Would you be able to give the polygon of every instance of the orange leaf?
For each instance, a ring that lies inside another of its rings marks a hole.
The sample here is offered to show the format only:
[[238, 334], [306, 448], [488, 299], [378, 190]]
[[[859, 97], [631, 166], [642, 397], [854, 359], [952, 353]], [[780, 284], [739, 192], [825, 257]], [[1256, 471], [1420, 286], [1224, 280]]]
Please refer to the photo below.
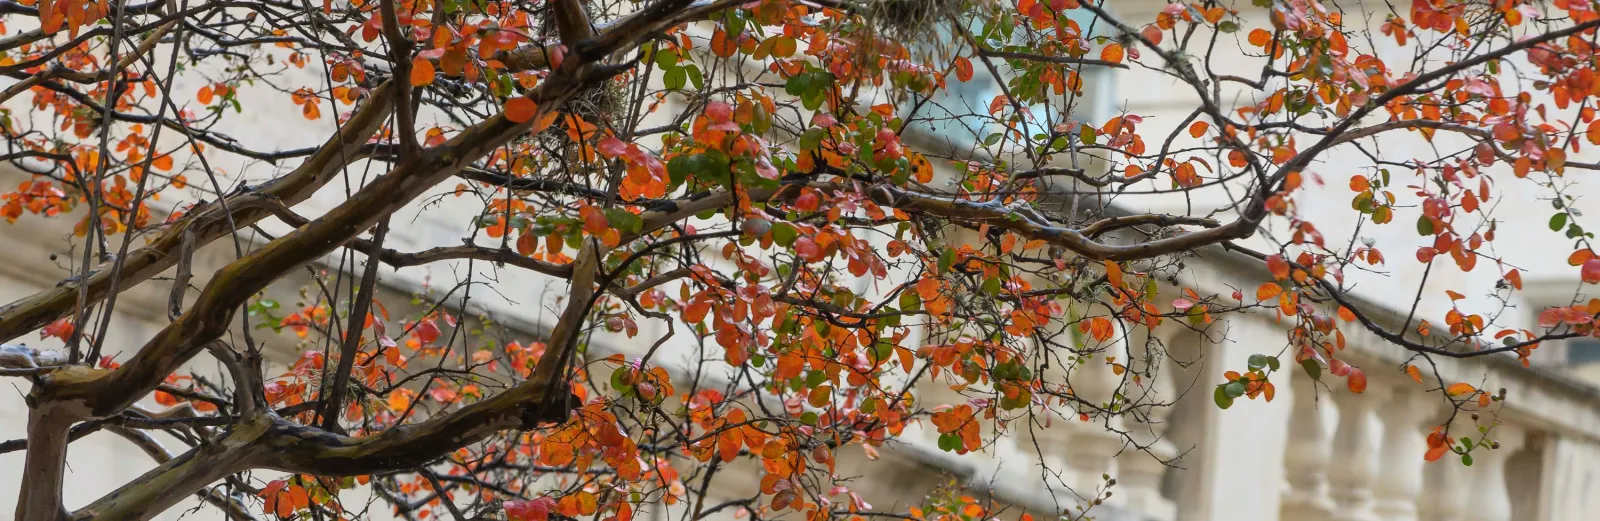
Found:
[[1351, 310], [1343, 306], [1340, 306], [1337, 313], [1339, 317], [1343, 320], [1347, 322], [1351, 322], [1355, 321], [1357, 317], [1355, 315]]
[[1445, 389], [1446, 393], [1452, 397], [1470, 394], [1477, 390], [1472, 385], [1458, 382], [1459, 383], [1452, 384]]
[[1209, 123], [1202, 121], [1195, 121], [1189, 128], [1189, 134], [1195, 138], [1200, 138], [1209, 129]]
[[1590, 259], [1595, 258], [1595, 254], [1590, 249], [1584, 248], [1576, 251], [1569, 255], [1568, 262], [1570, 266], [1581, 266]]
[[1370, 182], [1368, 178], [1360, 175], [1356, 175], [1351, 177], [1349, 184], [1350, 189], [1355, 192], [1364, 192], [1371, 188]]
[[1258, 301], [1264, 301], [1275, 298], [1283, 291], [1282, 287], [1275, 283], [1267, 282], [1258, 287], [1256, 295]]
[[505, 115], [508, 120], [517, 123], [522, 123], [531, 120], [537, 112], [537, 104], [532, 100], [524, 96], [518, 96], [507, 101], [505, 105]]
[[972, 63], [967, 57], [957, 57], [954, 61], [954, 66], [957, 77], [961, 82], [968, 82], [973, 78], [974, 72]]
[[1414, 381], [1418, 383], [1422, 383], [1422, 377], [1421, 372], [1419, 368], [1413, 365], [1408, 365], [1405, 371]]
[[1367, 386], [1367, 378], [1361, 369], [1350, 368], [1350, 373], [1347, 379], [1347, 386], [1350, 391], [1357, 394], [1364, 392]]
[[1118, 43], [1111, 43], [1102, 49], [1101, 55], [1101, 59], [1109, 63], [1118, 64], [1123, 61], [1125, 52], [1122, 45]]
[[1102, 261], [1105, 267], [1107, 280], [1115, 287], [1119, 288], [1123, 287], [1123, 273], [1120, 267], [1116, 262], [1110, 261]]
[[1258, 47], [1264, 47], [1272, 41], [1272, 34], [1264, 29], [1260, 28], [1256, 28], [1249, 33], [1248, 38], [1249, 43]]
[[410, 75], [410, 81], [413, 86], [422, 86], [431, 84], [434, 80], [436, 75], [436, 69], [432, 62], [419, 56], [413, 59]]

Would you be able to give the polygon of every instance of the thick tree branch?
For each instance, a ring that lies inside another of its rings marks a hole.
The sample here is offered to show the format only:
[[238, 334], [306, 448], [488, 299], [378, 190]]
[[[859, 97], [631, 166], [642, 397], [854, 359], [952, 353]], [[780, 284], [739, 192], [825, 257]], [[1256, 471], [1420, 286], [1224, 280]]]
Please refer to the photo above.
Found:
[[[248, 507], [238, 500], [225, 494], [216, 488], [194, 492], [196, 496], [202, 500], [223, 511], [231, 521], [252, 521], [256, 519], [249, 511]], [[109, 430], [135, 445], [158, 463], [165, 463], [171, 460], [172, 456], [160, 443], [147, 433], [137, 430], [113, 425]]]
[[122, 289], [133, 287], [173, 266], [186, 234], [192, 233], [194, 244], [202, 246], [270, 215], [262, 206], [247, 203], [253, 199], [266, 199], [289, 205], [298, 204], [332, 179], [350, 162], [362, 157], [361, 149], [384, 121], [391, 104], [389, 87], [378, 87], [360, 110], [316, 153], [293, 171], [262, 186], [227, 196], [226, 204], [212, 203], [199, 205], [188, 212], [188, 216], [171, 227], [145, 247], [130, 253], [123, 263], [120, 271], [111, 270], [111, 262], [93, 270], [87, 282], [70, 280], [0, 308], [0, 341], [10, 340], [65, 316], [75, 308], [78, 284], [88, 283], [90, 301], [97, 301], [105, 297], [114, 277], [120, 277]]

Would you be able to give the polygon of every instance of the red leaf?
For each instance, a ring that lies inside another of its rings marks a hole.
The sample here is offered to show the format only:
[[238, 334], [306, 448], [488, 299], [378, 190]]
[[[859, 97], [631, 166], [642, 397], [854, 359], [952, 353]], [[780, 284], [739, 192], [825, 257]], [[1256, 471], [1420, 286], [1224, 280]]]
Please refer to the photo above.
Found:
[[712, 123], [722, 123], [730, 121], [732, 116], [732, 108], [726, 103], [719, 101], [713, 101], [708, 103], [705, 109], [705, 114]]
[[1582, 264], [1581, 275], [1583, 282], [1590, 284], [1600, 283], [1600, 259], [1589, 259]]
[[1333, 376], [1342, 377], [1347, 376], [1353, 373], [1356, 370], [1341, 360], [1335, 359], [1329, 362], [1329, 371]]
[[608, 158], [615, 158], [620, 156], [626, 152], [626, 145], [620, 139], [613, 137], [607, 137], [600, 142], [597, 147], [600, 154]]
[[1282, 255], [1275, 255], [1266, 258], [1266, 264], [1269, 271], [1276, 279], [1282, 280], [1287, 278], [1289, 274], [1289, 265]]
[[424, 344], [432, 344], [440, 335], [440, 331], [435, 322], [431, 319], [420, 322], [415, 329], [415, 335], [418, 341]]
[[1163, 34], [1160, 28], [1156, 25], [1152, 24], [1147, 26], [1141, 30], [1141, 35], [1152, 44], [1158, 45], [1162, 42]]

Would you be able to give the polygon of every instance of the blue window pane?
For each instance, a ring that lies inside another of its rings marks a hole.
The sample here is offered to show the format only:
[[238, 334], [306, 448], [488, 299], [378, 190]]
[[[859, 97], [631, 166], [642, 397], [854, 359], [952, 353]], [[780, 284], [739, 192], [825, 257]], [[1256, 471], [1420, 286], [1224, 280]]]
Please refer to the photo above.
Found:
[[[983, 62], [973, 59], [974, 73], [970, 80], [963, 82], [951, 75], [947, 80], [947, 87], [925, 100], [918, 96], [908, 96], [899, 103], [904, 108], [918, 107], [910, 126], [912, 130], [930, 133], [938, 139], [959, 147], [972, 146], [982, 142], [985, 137], [1004, 128], [989, 113], [989, 103], [1005, 92]], [[1111, 70], [1097, 67], [1085, 67], [1080, 70], [1084, 84], [1084, 97], [1071, 100], [1072, 110], [1067, 118], [1083, 121], [1100, 118], [1094, 97], [1106, 91], [1110, 84]], [[1030, 135], [1043, 132], [1051, 125], [1062, 122], [1062, 105], [1066, 100], [1058, 96], [1052, 96], [1052, 104], [1029, 107], [1034, 123], [1024, 130]], [[1089, 10], [1077, 9], [1068, 14], [1086, 32], [1093, 34], [1107, 34], [1110, 25], [1097, 21]], [[962, 39], [946, 26], [940, 26], [935, 41], [947, 46]], [[1003, 77], [1012, 74], [1004, 59], [991, 60]], [[972, 32], [981, 32], [981, 24], [975, 23]], [[941, 56], [939, 49], [923, 49]], [[971, 50], [962, 45], [963, 53]]]
[[1581, 364], [1600, 363], [1600, 339], [1590, 338], [1576, 338], [1567, 340], [1567, 354], [1568, 362], [1572, 364]]

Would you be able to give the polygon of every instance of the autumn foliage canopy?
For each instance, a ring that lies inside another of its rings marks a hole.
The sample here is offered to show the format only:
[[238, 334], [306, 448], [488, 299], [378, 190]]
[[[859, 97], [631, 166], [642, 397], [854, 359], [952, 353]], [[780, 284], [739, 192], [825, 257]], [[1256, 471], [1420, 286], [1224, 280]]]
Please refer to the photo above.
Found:
[[[1563, 177], [1600, 167], [1579, 159], [1600, 141], [1600, 18], [1587, 1], [1496, 0], [1112, 2], [1108, 0], [174, 0], [0, 0], [0, 129], [8, 178], [0, 211], [13, 228], [61, 225], [72, 245], [56, 259], [6, 259], [67, 269], [62, 281], [0, 308], [0, 337], [51, 347], [5, 347], [0, 376], [29, 391], [28, 437], [3, 448], [27, 453], [17, 519], [148, 519], [194, 496], [236, 518], [361, 519], [370, 506], [414, 519], [629, 520], [642, 511], [804, 518], [987, 519], [1001, 510], [951, 489], [910, 510], [876, 510], [837, 466], [920, 436], [954, 455], [984, 451], [999, 439], [1058, 422], [1103, 425], [1134, 453], [1154, 442], [1136, 431], [1187, 391], [1225, 408], [1273, 401], [1289, 371], [1321, 381], [1321, 392], [1362, 393], [1374, 371], [1402, 372], [1460, 413], [1495, 408], [1505, 394], [1438, 376], [1435, 359], [1496, 355], [1528, 362], [1542, 342], [1599, 334], [1600, 300], [1538, 309], [1536, 325], [1505, 314], [1528, 273], [1515, 255], [1565, 256], [1572, 288], [1600, 282], [1600, 264]], [[156, 470], [78, 509], [66, 509], [61, 478], [71, 439], [105, 428], [154, 451]], [[1271, 317], [1284, 335], [1239, 367], [1220, 367], [1193, 389], [1158, 388], [1172, 330], [1221, 342], [1229, 320], [1247, 313]], [[1555, 202], [1544, 252], [1499, 252], [1493, 248], [1511, 191]], [[1186, 103], [1182, 122], [1130, 110], [1103, 78], [1137, 78]], [[147, 338], [112, 338], [133, 289], [152, 286], [169, 296]], [[1383, 304], [1354, 297], [1350, 278], [1407, 267], [1427, 270]], [[1381, 339], [1410, 360], [1402, 366], [1356, 367], [1344, 354], [1351, 331]], [[1228, 289], [1195, 282], [1200, 258], [1229, 258], [1253, 271], [1254, 285]], [[1453, 432], [1446, 421], [1428, 437], [1428, 460], [1485, 449], [1484, 432]], [[758, 476], [758, 495], [713, 502], [718, 473]], [[451, 226], [446, 246], [418, 247], [418, 215]], [[1449, 299], [1441, 316], [1405, 312], [1423, 294]], [[150, 440], [157, 430], [185, 443], [171, 454]], [[1428, 279], [1442, 273], [1473, 273], [1448, 288]], [[1097, 505], [1105, 490], [1078, 490], [1082, 508]], [[1383, 149], [1397, 135], [1433, 146]], [[205, 267], [200, 251], [223, 250], [225, 261]], [[1409, 242], [1364, 241], [1380, 231]]]

